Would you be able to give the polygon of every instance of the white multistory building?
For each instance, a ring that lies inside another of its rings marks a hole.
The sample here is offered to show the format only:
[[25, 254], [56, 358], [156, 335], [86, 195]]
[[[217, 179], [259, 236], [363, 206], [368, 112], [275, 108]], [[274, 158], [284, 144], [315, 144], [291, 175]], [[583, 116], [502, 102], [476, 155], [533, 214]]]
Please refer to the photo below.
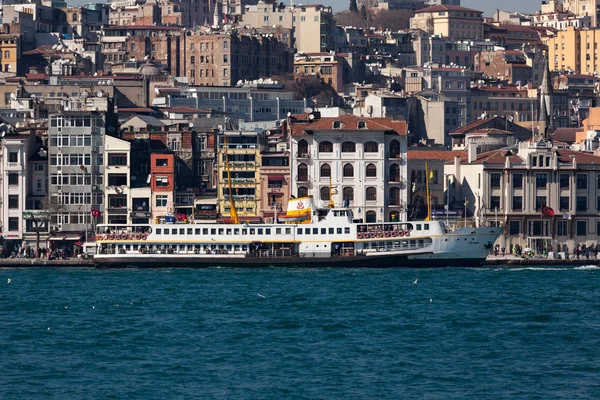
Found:
[[346, 202], [353, 211], [355, 219], [371, 222], [407, 219], [407, 167], [406, 163], [407, 141], [407, 127], [405, 121], [396, 121], [389, 118], [365, 118], [349, 114], [330, 118], [321, 118], [318, 112], [288, 117], [288, 124], [291, 141], [290, 149], [291, 155], [291, 194], [300, 197], [312, 195], [320, 206], [326, 207], [330, 201], [330, 192], [335, 206], [343, 206]]

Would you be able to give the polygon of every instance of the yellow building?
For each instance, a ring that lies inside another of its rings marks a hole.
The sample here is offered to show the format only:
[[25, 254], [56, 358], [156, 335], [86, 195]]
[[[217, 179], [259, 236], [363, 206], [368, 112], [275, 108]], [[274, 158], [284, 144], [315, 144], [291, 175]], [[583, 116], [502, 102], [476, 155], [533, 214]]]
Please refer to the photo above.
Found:
[[13, 75], [17, 75], [18, 71], [18, 65], [21, 54], [21, 44], [20, 35], [12, 34], [0, 34], [0, 64], [1, 72], [5, 73], [10, 73]]
[[226, 163], [226, 153], [229, 161], [229, 174], [231, 178], [231, 188], [233, 193], [237, 214], [241, 222], [256, 220], [260, 210], [260, 188], [261, 184], [260, 175], [261, 156], [260, 135], [254, 131], [247, 132], [225, 131], [227, 150], [222, 134], [219, 138], [218, 165], [218, 205], [222, 217], [231, 217], [231, 204], [229, 194], [229, 184]]
[[437, 5], [421, 9], [416, 11], [414, 16], [410, 22], [410, 29], [419, 29], [431, 35], [456, 39], [462, 39], [483, 40], [484, 36], [484, 27], [483, 12], [459, 6], [451, 5]]
[[577, 74], [591, 74], [595, 72], [600, 72], [600, 62], [598, 56], [600, 41], [600, 29], [589, 29], [581, 30], [570, 27], [566, 30], [557, 32], [555, 36], [547, 40], [545, 44], [548, 46], [548, 51], [551, 71], [572, 71]]

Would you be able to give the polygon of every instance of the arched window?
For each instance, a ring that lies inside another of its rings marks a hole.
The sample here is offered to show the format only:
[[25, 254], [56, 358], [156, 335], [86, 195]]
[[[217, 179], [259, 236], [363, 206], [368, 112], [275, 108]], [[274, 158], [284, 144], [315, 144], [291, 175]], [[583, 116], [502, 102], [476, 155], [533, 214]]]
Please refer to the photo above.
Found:
[[324, 201], [329, 201], [330, 199], [330, 191], [329, 187], [321, 187], [320, 192], [320, 199]]
[[301, 182], [305, 182], [308, 181], [308, 168], [306, 164], [302, 163], [298, 165], [298, 176], [297, 180]]
[[375, 211], [370, 211], [366, 212], [366, 221], [364, 222], [370, 223], [377, 222], [377, 216]]
[[393, 187], [389, 189], [389, 194], [388, 199], [389, 205], [399, 205], [400, 203], [400, 189], [396, 187]]
[[305, 140], [303, 139], [298, 142], [298, 157], [304, 157], [308, 156], [308, 142]]
[[308, 188], [306, 187], [300, 186], [302, 187], [298, 187], [298, 197], [307, 197], [308, 195]]
[[337, 120], [333, 122], [333, 129], [341, 129], [343, 125], [342, 125], [341, 121], [337, 121]]
[[223, 43], [223, 48], [226, 49], [228, 48], [228, 43], [229, 42], [225, 41]]
[[377, 169], [375, 165], [371, 163], [366, 166], [366, 177], [377, 177]]
[[320, 170], [320, 175], [323, 179], [323, 177], [329, 178], [327, 177], [331, 177], [331, 168], [329, 164], [325, 163], [326, 164], [322, 164]]
[[389, 168], [389, 182], [399, 182], [400, 178], [400, 168], [398, 164], [391, 164]]
[[354, 142], [347, 141], [342, 143], [342, 152], [345, 153], [354, 153], [356, 150], [356, 146]]
[[362, 121], [359, 121], [357, 126], [359, 130], [360, 129], [365, 129], [367, 128], [366, 121], [360, 120]]
[[377, 199], [377, 191], [375, 187], [368, 187], [366, 190], [366, 201], [376, 201]]
[[343, 170], [343, 177], [353, 177], [354, 175], [354, 168], [352, 164], [348, 163], [344, 165]]
[[371, 141], [364, 143], [364, 152], [367, 153], [377, 153], [379, 149], [378, 143]]
[[400, 144], [398, 140], [395, 139], [391, 141], [389, 146], [390, 158], [400, 158]]
[[345, 187], [343, 190], [343, 196], [345, 202], [346, 198], [348, 201], [353, 201], [354, 199], [354, 191], [352, 187]]
[[333, 152], [333, 145], [332, 143], [328, 141], [324, 141], [324, 142], [319, 143], [319, 152], [322, 152], [329, 153]]

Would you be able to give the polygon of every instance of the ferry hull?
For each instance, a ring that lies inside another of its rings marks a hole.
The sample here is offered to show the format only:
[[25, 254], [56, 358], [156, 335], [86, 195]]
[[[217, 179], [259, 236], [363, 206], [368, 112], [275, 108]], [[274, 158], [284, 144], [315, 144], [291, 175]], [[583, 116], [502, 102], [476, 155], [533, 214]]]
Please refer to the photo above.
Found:
[[227, 258], [223, 257], [215, 258], [184, 256], [158, 256], [146, 255], [142, 258], [133, 256], [119, 255], [115, 256], [107, 256], [95, 257], [94, 261], [97, 267], [106, 268], [123, 268], [127, 267], [144, 268], [207, 268], [211, 267], [248, 268], [275, 267], [300, 268], [431, 268], [454, 267], [481, 267], [486, 258], [425, 259], [420, 259], [410, 255], [354, 256], [342, 257], [314, 257], [264, 258]]

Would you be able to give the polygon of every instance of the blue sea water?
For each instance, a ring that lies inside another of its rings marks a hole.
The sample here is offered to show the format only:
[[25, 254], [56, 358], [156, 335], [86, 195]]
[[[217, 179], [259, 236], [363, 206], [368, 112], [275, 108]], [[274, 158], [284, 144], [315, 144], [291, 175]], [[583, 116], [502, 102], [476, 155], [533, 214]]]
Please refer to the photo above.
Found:
[[578, 267], [449, 269], [346, 269], [152, 269], [0, 269], [0, 399], [177, 399], [181, 398], [228, 399], [594, 399], [600, 396], [600, 267]]

